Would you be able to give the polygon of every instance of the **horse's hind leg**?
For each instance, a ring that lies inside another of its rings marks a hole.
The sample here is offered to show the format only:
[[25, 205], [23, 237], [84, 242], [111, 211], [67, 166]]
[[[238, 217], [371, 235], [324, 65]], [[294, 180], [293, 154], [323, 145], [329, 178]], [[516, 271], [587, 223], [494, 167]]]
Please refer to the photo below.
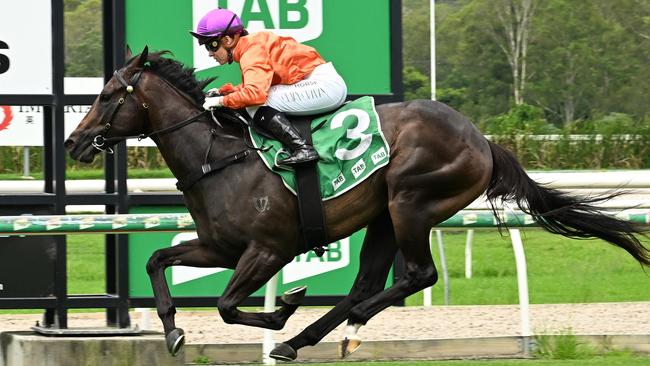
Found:
[[[393, 222], [397, 244], [403, 255], [405, 264], [404, 274], [388, 289], [377, 294], [354, 307], [350, 312], [348, 320], [348, 325], [358, 328], [379, 312], [418, 291], [435, 284], [438, 278], [436, 269], [431, 256], [428, 239], [432, 224], [442, 220], [441, 212], [450, 212], [442, 209], [441, 202], [423, 201], [414, 196], [407, 200], [398, 197], [389, 204], [389, 208]], [[434, 220], [431, 209], [439, 213]], [[403, 202], [413, 203], [407, 205]]]
[[195, 267], [211, 267], [234, 268], [237, 259], [224, 257], [211, 248], [201, 244], [197, 238], [183, 243], [173, 247], [160, 249], [154, 252], [146, 265], [146, 269], [151, 281], [158, 314], [162, 322], [166, 338], [168, 350], [172, 355], [176, 355], [184, 343], [184, 333], [182, 329], [176, 328], [174, 317], [176, 310], [172, 302], [172, 300], [166, 280], [164, 272], [167, 267], [175, 265], [185, 265]]
[[387, 211], [369, 223], [360, 255], [360, 268], [350, 293], [340, 302], [326, 314], [314, 323], [310, 325], [299, 334], [286, 342], [279, 344], [269, 355], [274, 358], [286, 361], [296, 359], [298, 350], [306, 346], [312, 346], [316, 344], [342, 322], [348, 318], [349, 311], [356, 305], [383, 290], [397, 249], [389, 215]]

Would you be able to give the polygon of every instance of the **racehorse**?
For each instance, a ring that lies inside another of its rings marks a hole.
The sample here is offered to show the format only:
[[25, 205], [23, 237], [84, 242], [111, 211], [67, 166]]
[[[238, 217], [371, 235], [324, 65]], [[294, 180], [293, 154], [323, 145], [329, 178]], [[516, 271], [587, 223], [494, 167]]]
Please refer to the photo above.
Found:
[[[72, 158], [84, 162], [91, 162], [96, 154], [127, 138], [150, 137], [156, 144], [174, 176], [183, 184], [183, 194], [189, 211], [196, 224], [198, 238], [173, 247], [155, 251], [146, 266], [152, 285], [158, 313], [163, 325], [169, 352], [175, 355], [185, 342], [184, 331], [174, 325], [175, 310], [163, 272], [168, 266], [221, 267], [235, 270], [216, 306], [224, 322], [280, 330], [299, 305], [305, 293], [303, 286], [282, 295], [279, 309], [270, 313], [242, 312], [237, 306], [303, 251], [297, 200], [252, 151], [245, 129], [224, 109], [213, 111], [217, 121], [200, 107], [204, 98], [203, 88], [212, 80], [198, 81], [180, 62], [164, 56], [166, 52], [150, 53], [146, 47], [141, 54], [130, 58], [105, 86], [88, 113], [64, 143]], [[270, 356], [282, 360], [294, 360], [300, 348], [315, 344], [342, 322], [347, 320], [346, 334], [340, 348], [341, 357], [353, 352], [361, 343], [356, 331], [377, 313], [416, 292], [435, 284], [438, 276], [430, 251], [428, 237], [432, 227], [450, 217], [484, 193], [494, 208], [498, 200], [512, 200], [548, 231], [570, 237], [603, 239], [625, 250], [643, 265], [650, 265], [650, 254], [636, 236], [643, 228], [600, 211], [595, 204], [614, 195], [591, 197], [572, 196], [538, 184], [529, 178], [512, 153], [486, 139], [468, 119], [447, 105], [429, 99], [376, 106], [383, 132], [390, 148], [390, 162], [353, 189], [338, 197], [324, 202], [327, 233], [332, 242], [346, 237], [363, 227], [367, 229], [360, 256], [360, 268], [350, 293], [326, 314], [295, 337], [276, 346]], [[388, 274], [398, 251], [403, 255], [404, 273], [393, 285], [385, 289]], [[200, 172], [206, 161], [220, 166], [214, 173], [203, 176]], [[268, 198], [267, 210], [256, 209], [256, 200]]]

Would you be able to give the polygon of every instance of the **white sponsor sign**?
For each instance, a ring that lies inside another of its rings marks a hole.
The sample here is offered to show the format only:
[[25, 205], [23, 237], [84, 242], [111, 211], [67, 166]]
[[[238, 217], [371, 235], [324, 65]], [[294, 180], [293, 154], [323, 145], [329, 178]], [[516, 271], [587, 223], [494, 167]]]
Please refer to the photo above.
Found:
[[[282, 272], [283, 284], [289, 283], [347, 267], [350, 263], [350, 238], [346, 238], [329, 245], [330, 251], [326, 253], [323, 257], [317, 257], [312, 253], [307, 253], [296, 256], [294, 260], [283, 268]], [[179, 266], [172, 266], [172, 284], [176, 285], [184, 283], [227, 270], [223, 268], [201, 268], [178, 265]], [[172, 240], [171, 246], [175, 246], [184, 242], [195, 239], [199, 236], [194, 232], [189, 233], [178, 233]]]
[[283, 284], [285, 284], [332, 271], [346, 267], [350, 264], [350, 241], [349, 237], [330, 244], [330, 249], [337, 249], [330, 252], [337, 255], [325, 255], [319, 258], [309, 253], [302, 254], [298, 256], [290, 263], [286, 265], [282, 271]]
[[[40, 106], [0, 106], [0, 146], [43, 146], [43, 108]], [[77, 127], [79, 123], [88, 112], [91, 106], [76, 106], [64, 106], [65, 126], [65, 138]], [[150, 139], [139, 141], [132, 139], [127, 142], [127, 146], [155, 146], [154, 142]]]
[[[187, 282], [219, 272], [225, 271], [227, 269], [219, 268], [203, 268], [184, 266], [172, 266], [172, 284], [176, 285]], [[171, 245], [174, 246], [190, 240], [198, 238], [197, 233], [194, 232], [190, 233], [180, 233], [173, 238]]]
[[[277, 35], [292, 37], [298, 41], [303, 42], [318, 38], [323, 32], [323, 0], [193, 0], [193, 31], [200, 20], [207, 12], [218, 7], [230, 9], [241, 17], [247, 30], [252, 33], [264, 30], [273, 31]], [[194, 47], [194, 66], [198, 71], [214, 67], [214, 60], [208, 57], [204, 46], [199, 46], [196, 41], [192, 40]]]
[[[39, 106], [0, 106], [0, 146], [43, 146], [43, 107]], [[103, 88], [103, 78], [64, 78], [65, 94], [86, 94], [91, 95], [98, 94]], [[73, 105], [75, 106], [64, 106], [65, 126], [65, 137], [67, 137], [77, 126], [90, 109], [90, 106]], [[127, 146], [155, 146], [154, 142], [150, 139], [146, 139], [141, 141], [131, 140], [127, 142]]]
[[19, 1], [1, 1], [0, 6], [0, 95], [23, 94], [35, 95], [52, 93], [52, 43], [51, 0], [21, 0]]

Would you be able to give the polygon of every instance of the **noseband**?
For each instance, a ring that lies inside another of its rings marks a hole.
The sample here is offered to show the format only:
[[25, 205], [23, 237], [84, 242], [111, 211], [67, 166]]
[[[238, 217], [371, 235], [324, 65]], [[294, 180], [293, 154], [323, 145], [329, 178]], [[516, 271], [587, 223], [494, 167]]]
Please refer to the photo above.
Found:
[[120, 82], [125, 89], [124, 94], [111, 107], [110, 112], [104, 113], [101, 122], [106, 121], [104, 125], [104, 130], [92, 140], [92, 146], [101, 151], [104, 151], [109, 154], [113, 154], [113, 149], [106, 144], [110, 139], [103, 136], [111, 129], [113, 120], [119, 109], [124, 104], [126, 97], [131, 96], [147, 111], [149, 107], [148, 104], [140, 101], [138, 97], [134, 93], [134, 88], [140, 80], [143, 70], [140, 70], [135, 73], [128, 83], [118, 69], [114, 73], [115, 78]]

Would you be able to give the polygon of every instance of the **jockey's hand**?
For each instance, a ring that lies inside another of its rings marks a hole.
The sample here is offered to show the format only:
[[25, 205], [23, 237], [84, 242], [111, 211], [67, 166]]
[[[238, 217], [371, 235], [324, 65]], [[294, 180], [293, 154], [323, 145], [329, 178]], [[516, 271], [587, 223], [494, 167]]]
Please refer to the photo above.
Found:
[[211, 89], [210, 89], [206, 92], [206, 96], [209, 97], [216, 97], [221, 96], [221, 93], [220, 93], [218, 88], [213, 88]]
[[228, 84], [225, 84], [221, 87], [218, 90], [220, 95], [226, 95], [232, 93], [236, 90], [234, 86], [230, 83], [226, 83]]
[[204, 102], [203, 107], [206, 110], [210, 110], [214, 108], [218, 108], [223, 106], [223, 97], [219, 96], [217, 97], [206, 97]]

